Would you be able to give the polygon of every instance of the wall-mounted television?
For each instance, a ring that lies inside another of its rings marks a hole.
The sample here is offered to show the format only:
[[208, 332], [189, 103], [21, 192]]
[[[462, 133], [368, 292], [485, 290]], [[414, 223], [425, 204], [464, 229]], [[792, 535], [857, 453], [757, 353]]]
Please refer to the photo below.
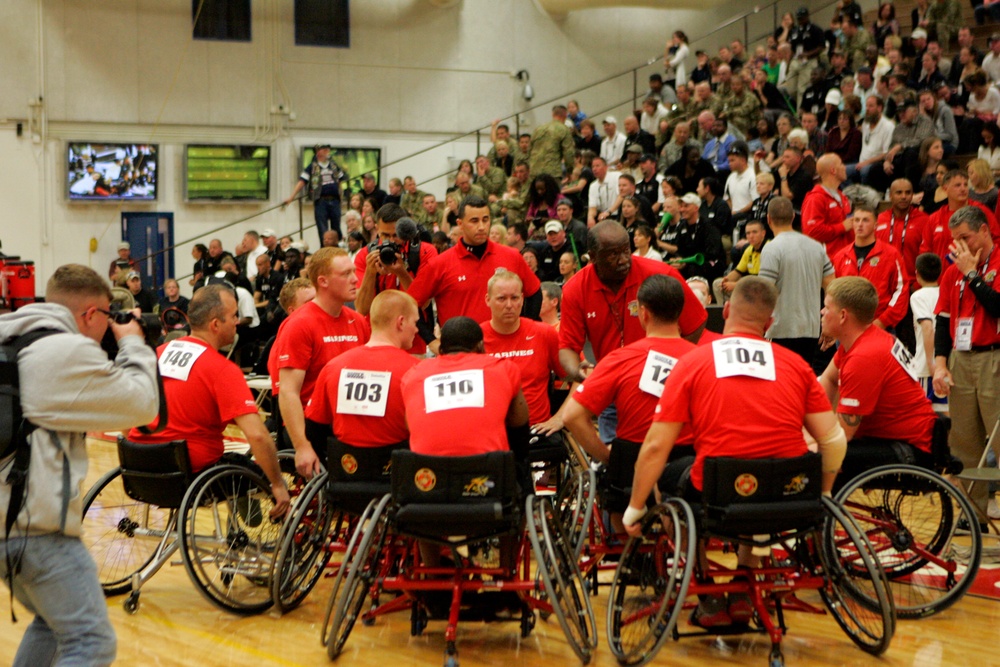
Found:
[[[373, 173], [377, 185], [379, 181], [379, 171], [381, 160], [381, 148], [363, 148], [331, 147], [331, 158], [346, 171], [349, 177], [349, 184], [352, 191], [358, 191], [362, 189], [361, 176], [366, 173]], [[312, 161], [314, 156], [314, 146], [302, 147], [299, 164], [299, 173], [305, 170]]]
[[158, 165], [158, 146], [154, 144], [80, 142], [68, 142], [67, 155], [67, 196], [72, 201], [113, 201], [117, 200], [150, 201], [157, 199]]
[[190, 145], [185, 146], [185, 197], [187, 201], [225, 201], [242, 200], [265, 201], [269, 199], [269, 173], [270, 147], [247, 145]]

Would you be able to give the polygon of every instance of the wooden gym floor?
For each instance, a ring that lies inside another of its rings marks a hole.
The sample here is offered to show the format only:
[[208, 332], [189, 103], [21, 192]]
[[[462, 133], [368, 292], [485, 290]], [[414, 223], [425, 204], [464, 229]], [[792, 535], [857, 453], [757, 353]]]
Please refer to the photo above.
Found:
[[[295, 667], [329, 662], [318, 635], [332, 580], [324, 578], [300, 608], [279, 619], [267, 613], [245, 619], [220, 611], [204, 599], [191, 584], [182, 565], [166, 566], [143, 587], [139, 612], [130, 616], [121, 607], [125, 596], [108, 599], [108, 610], [118, 637], [118, 665], [205, 666], [242, 665]], [[858, 650], [830, 616], [791, 612], [786, 617], [789, 629], [783, 644], [788, 666], [883, 665], [887, 667], [923, 667], [1000, 664], [996, 650], [1000, 637], [1000, 602], [967, 596], [954, 608], [929, 619], [899, 622], [891, 647], [880, 660]], [[555, 617], [539, 622], [531, 636], [520, 640], [518, 623], [486, 624], [472, 623], [459, 624], [459, 658], [463, 667], [482, 665], [545, 666], [580, 664], [568, 646]], [[409, 637], [409, 614], [403, 613], [380, 618], [374, 627], [356, 626], [337, 662], [342, 665], [381, 667], [385, 665], [442, 665], [444, 647], [444, 622], [432, 622], [421, 637]], [[715, 665], [766, 665], [770, 645], [765, 635], [719, 638], [694, 638], [666, 643], [653, 664]], [[19, 622], [13, 626], [5, 619], [0, 637], [0, 665], [9, 665], [31, 616], [17, 604]], [[606, 587], [593, 601], [601, 641], [590, 664], [602, 666], [618, 665], [607, 648], [604, 633]], [[88, 484], [117, 463], [113, 444], [91, 440], [91, 468]], [[820, 604], [809, 591], [803, 599]]]

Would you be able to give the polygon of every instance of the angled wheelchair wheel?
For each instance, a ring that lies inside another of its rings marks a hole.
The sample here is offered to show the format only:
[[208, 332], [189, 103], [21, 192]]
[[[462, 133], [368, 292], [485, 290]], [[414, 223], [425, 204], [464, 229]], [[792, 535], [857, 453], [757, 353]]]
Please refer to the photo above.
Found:
[[175, 539], [175, 511], [161, 508], [131, 498], [126, 494], [119, 468], [114, 468], [99, 479], [87, 492], [83, 501], [82, 539], [97, 564], [99, 580], [103, 590], [107, 596], [122, 594], [130, 590], [132, 577], [147, 567], [156, 557], [158, 549], [165, 538]]
[[528, 533], [540, 576], [548, 599], [571, 647], [585, 665], [590, 661], [592, 650], [596, 648], [597, 640], [596, 624], [587, 586], [584, 582], [570, 544], [557, 514], [548, 498], [531, 496], [526, 501]]
[[180, 537], [184, 564], [190, 577], [204, 597], [226, 611], [247, 615], [264, 611], [272, 605], [270, 575], [278, 545], [281, 525], [271, 521], [269, 514], [274, 505], [269, 483], [255, 472], [242, 466], [222, 465], [210, 469], [201, 474], [187, 491], [181, 508]]
[[587, 468], [571, 472], [558, 493], [555, 504], [565, 533], [572, 549], [574, 560], [578, 560], [584, 544], [588, 536], [588, 530], [592, 518], [595, 499], [596, 475], [592, 469]]
[[368, 505], [354, 524], [347, 541], [347, 546], [341, 557], [341, 564], [337, 571], [327, 605], [321, 630], [321, 641], [324, 646], [328, 646], [331, 630], [331, 624], [334, 618], [333, 612], [339, 597], [350, 563], [356, 558], [358, 545], [364, 535], [369, 521], [382, 499], [374, 499]]
[[942, 611], [955, 604], [967, 591], [977, 575], [982, 549], [982, 540], [975, 511], [964, 494], [940, 475], [918, 467], [896, 465], [876, 468], [850, 481], [838, 494], [837, 499], [854, 518], [870, 542], [888, 578], [897, 613], [900, 618], [922, 618]]
[[298, 497], [294, 509], [283, 524], [273, 571], [271, 575], [271, 592], [276, 608], [282, 613], [293, 609], [301, 603], [318, 581], [331, 557], [328, 547], [331, 539], [330, 526], [337, 524], [337, 510], [328, 502], [326, 490], [327, 476], [325, 472], [312, 479]]
[[874, 550], [852, 517], [831, 499], [823, 498], [827, 516], [821, 534], [815, 537], [820, 540], [818, 548], [827, 582], [820, 592], [825, 604], [840, 626], [856, 645], [870, 654], [880, 655], [887, 649], [895, 630], [895, 610], [887, 579]]
[[[366, 526], [360, 522], [354, 534], [362, 533], [349, 564], [341, 568], [331, 594], [332, 616], [328, 630], [324, 622], [324, 632], [328, 655], [332, 660], [338, 656], [362, 610], [364, 603], [379, 572], [383, 546], [388, 530], [388, 516], [387, 507], [391, 499], [387, 493], [379, 502], [372, 512]], [[345, 554], [345, 564], [348, 562]]]
[[643, 520], [643, 537], [628, 540], [620, 559], [609, 592], [606, 628], [610, 649], [621, 665], [642, 665], [653, 658], [672, 631], [682, 610], [696, 561], [696, 538], [694, 518], [690, 506], [682, 499], [669, 499], [652, 510]]

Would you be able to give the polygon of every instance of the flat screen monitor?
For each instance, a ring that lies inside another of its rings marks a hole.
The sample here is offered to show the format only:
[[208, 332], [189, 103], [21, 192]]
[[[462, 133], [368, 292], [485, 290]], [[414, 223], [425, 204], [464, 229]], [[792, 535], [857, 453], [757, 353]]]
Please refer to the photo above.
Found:
[[[360, 191], [362, 187], [361, 178], [364, 173], [373, 173], [377, 185], [379, 181], [379, 171], [381, 159], [381, 148], [363, 148], [331, 147], [331, 158], [347, 172], [349, 179], [349, 184], [352, 191]], [[302, 147], [299, 165], [299, 173], [306, 169], [313, 159], [314, 155], [314, 146]]]
[[72, 201], [152, 201], [157, 199], [158, 168], [158, 146], [154, 144], [80, 142], [69, 142], [67, 150], [67, 196]]
[[269, 173], [270, 147], [247, 145], [199, 145], [185, 146], [185, 197], [187, 201], [265, 201], [269, 199]]

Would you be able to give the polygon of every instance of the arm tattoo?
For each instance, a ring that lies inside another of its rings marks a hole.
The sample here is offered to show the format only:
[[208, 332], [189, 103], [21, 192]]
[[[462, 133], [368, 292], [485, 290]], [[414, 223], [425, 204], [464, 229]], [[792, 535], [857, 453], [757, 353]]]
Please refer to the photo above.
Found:
[[838, 415], [845, 425], [856, 428], [861, 424], [862, 418], [860, 415], [846, 414], [842, 413], [838, 413]]

